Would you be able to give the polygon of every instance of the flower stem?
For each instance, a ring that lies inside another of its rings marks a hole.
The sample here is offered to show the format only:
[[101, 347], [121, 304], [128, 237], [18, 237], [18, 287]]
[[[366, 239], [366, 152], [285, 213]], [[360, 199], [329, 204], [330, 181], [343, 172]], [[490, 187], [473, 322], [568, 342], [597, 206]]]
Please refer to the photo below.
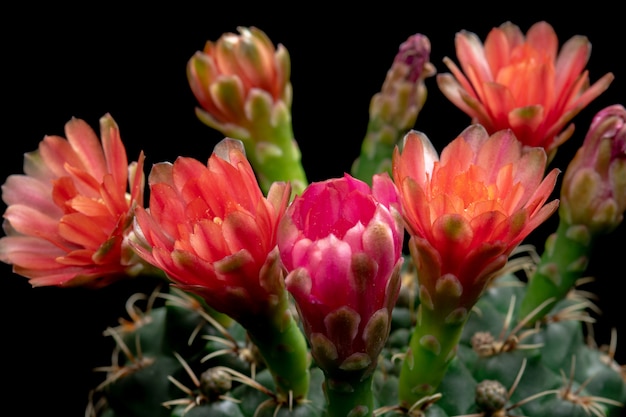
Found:
[[280, 102], [273, 105], [263, 96], [255, 96], [250, 99], [249, 106], [251, 120], [248, 138], [242, 138], [248, 159], [256, 172], [261, 189], [266, 193], [274, 181], [290, 181], [292, 188], [292, 195], [300, 194], [308, 184], [304, 168], [301, 163], [301, 153], [294, 137], [290, 108], [284, 103]]
[[[373, 417], [374, 405], [372, 387], [373, 373], [364, 378], [332, 378], [327, 374], [325, 375], [324, 390], [327, 402], [327, 417]], [[359, 376], [362, 375], [359, 371]]]
[[292, 195], [301, 194], [308, 184], [307, 178], [301, 162], [301, 154], [292, 133], [281, 132], [273, 137], [273, 143], [261, 141], [263, 139], [255, 139], [248, 141], [243, 141], [245, 147], [255, 149], [245, 149], [249, 160], [256, 172], [261, 189], [266, 195], [273, 182], [280, 181], [287, 181], [292, 184]]
[[296, 402], [305, 399], [308, 394], [310, 379], [308, 347], [304, 336], [292, 315], [286, 311], [279, 324], [271, 322], [263, 322], [264, 325], [246, 326], [251, 340], [256, 345], [273, 377], [276, 387], [278, 402], [285, 403], [291, 398]]
[[408, 349], [399, 375], [399, 398], [402, 405], [408, 409], [419, 400], [434, 393], [443, 379], [450, 363], [456, 354], [456, 349], [466, 320], [450, 322], [446, 321], [446, 316], [424, 306], [420, 305], [418, 313], [418, 319], [410, 340]]
[[391, 163], [393, 151], [396, 145], [402, 138], [405, 132], [385, 123], [379, 118], [374, 118], [369, 121], [366, 135], [362, 143], [360, 155], [354, 163], [351, 170], [353, 176], [371, 185], [373, 175], [385, 172], [391, 172]]
[[577, 279], [581, 278], [588, 264], [588, 255], [593, 242], [593, 236], [585, 225], [570, 225], [561, 218], [557, 231], [548, 238], [545, 245], [545, 250], [535, 272], [529, 280], [524, 298], [522, 300], [519, 311], [519, 318], [524, 319], [543, 303], [548, 302], [528, 321], [527, 325], [531, 326], [550, 312], [556, 303], [562, 300], [575, 285]]

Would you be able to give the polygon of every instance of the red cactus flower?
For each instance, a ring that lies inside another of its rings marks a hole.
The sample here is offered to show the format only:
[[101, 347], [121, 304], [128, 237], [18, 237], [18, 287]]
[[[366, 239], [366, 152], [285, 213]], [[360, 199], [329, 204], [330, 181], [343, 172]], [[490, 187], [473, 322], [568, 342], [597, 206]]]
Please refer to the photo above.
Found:
[[[25, 154], [24, 175], [10, 175], [2, 187], [2, 197], [7, 206], [4, 216], [4, 229], [6, 236], [0, 239], [0, 260], [13, 266], [14, 272], [28, 278], [33, 286], [73, 286], [102, 287], [117, 279], [141, 272], [143, 264], [128, 245], [126, 239], [132, 228], [134, 209], [143, 205], [143, 153], [137, 161], [128, 165], [126, 152], [120, 137], [118, 127], [110, 115], [100, 118], [101, 144], [92, 128], [84, 121], [74, 118], [65, 125], [66, 139], [59, 136], [47, 136], [40, 142], [38, 150]], [[130, 193], [125, 192], [130, 185]]]
[[178, 157], [174, 163], [155, 163], [149, 176], [150, 200], [148, 209], [137, 209], [137, 238], [135, 246], [139, 255], [151, 264], [161, 269], [180, 287], [202, 296], [210, 306], [240, 322], [270, 309], [284, 291], [283, 274], [276, 249], [276, 230], [278, 222], [284, 212], [290, 198], [290, 186], [286, 183], [274, 183], [266, 199], [260, 189], [240, 141], [226, 139], [217, 145], [207, 164], [188, 157]]
[[591, 54], [591, 45], [587, 38], [579, 35], [571, 38], [558, 50], [558, 38], [552, 26], [543, 21], [533, 24], [525, 36], [517, 25], [507, 22], [491, 30], [483, 45], [476, 34], [466, 31], [457, 32], [455, 42], [457, 55], [462, 71], [447, 57], [443, 60], [452, 73], [437, 75], [437, 81], [441, 90], [451, 102], [471, 117], [473, 122], [482, 124], [490, 134], [509, 127], [522, 143], [529, 146], [542, 146], [551, 157], [554, 151], [573, 134], [573, 124], [566, 126], [583, 108], [608, 88], [614, 77], [610, 72], [590, 86], [588, 71], [584, 69]]

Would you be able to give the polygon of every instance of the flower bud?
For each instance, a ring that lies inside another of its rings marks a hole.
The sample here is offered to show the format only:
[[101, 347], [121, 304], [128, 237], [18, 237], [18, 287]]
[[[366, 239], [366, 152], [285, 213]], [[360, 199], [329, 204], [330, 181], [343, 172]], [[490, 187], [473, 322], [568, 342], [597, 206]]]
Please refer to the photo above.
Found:
[[626, 109], [621, 105], [612, 105], [598, 112], [592, 122], [583, 144], [570, 163], [565, 173], [562, 186], [560, 215], [571, 225], [586, 225], [592, 234], [609, 233], [621, 223], [626, 206]]
[[215, 42], [207, 41], [204, 50], [196, 52], [188, 62], [187, 71], [189, 84], [201, 107], [197, 109], [197, 116], [206, 124], [234, 137], [247, 137], [255, 122], [255, 108], [260, 106], [271, 111], [277, 106], [282, 109], [291, 107], [290, 60], [287, 50], [281, 45], [276, 48], [264, 32], [254, 27], [238, 27], [240, 34], [226, 33]]
[[431, 47], [429, 39], [425, 35], [419, 34], [414, 34], [401, 44], [392, 65], [387, 74], [380, 92], [373, 96], [370, 105], [370, 119], [380, 119], [384, 124], [388, 124], [399, 130], [405, 131], [413, 127], [418, 114], [426, 100], [427, 92], [424, 82], [425, 78], [432, 76], [436, 73], [436, 69], [429, 60]]
[[401, 255], [403, 232], [396, 189], [387, 174], [374, 176], [372, 189], [365, 183], [345, 174], [344, 177], [311, 184], [301, 196], [297, 196], [287, 210], [278, 228], [278, 245], [283, 262], [288, 272], [285, 283], [296, 302], [306, 335], [311, 343], [311, 353], [321, 368], [334, 379], [345, 374], [369, 376], [376, 366], [377, 359], [389, 334], [392, 309], [397, 299], [400, 286], [400, 269], [403, 259]]

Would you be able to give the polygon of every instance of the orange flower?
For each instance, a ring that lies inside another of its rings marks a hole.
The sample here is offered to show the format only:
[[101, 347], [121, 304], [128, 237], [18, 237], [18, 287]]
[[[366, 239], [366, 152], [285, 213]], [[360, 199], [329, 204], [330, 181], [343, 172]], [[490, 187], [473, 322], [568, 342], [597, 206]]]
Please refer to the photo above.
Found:
[[[38, 150], [25, 154], [24, 169], [25, 175], [10, 175], [2, 187], [2, 197], [7, 206], [4, 216], [4, 230], [7, 236], [0, 239], [0, 260], [13, 266], [14, 272], [29, 278], [32, 286], [73, 286], [102, 287], [117, 279], [140, 272], [142, 264], [127, 245], [126, 236], [131, 231], [134, 208], [143, 204], [143, 152], [138, 161], [129, 165], [117, 125], [109, 114], [100, 119], [101, 145], [95, 133], [84, 120], [72, 118], [65, 126], [66, 139], [58, 136], [47, 136], [40, 142]], [[130, 194], [125, 192], [130, 184]]]
[[437, 297], [443, 280], [463, 290], [452, 308], [472, 306], [495, 271], [501, 268], [514, 248], [534, 229], [545, 220], [557, 209], [558, 200], [545, 204], [555, 185], [558, 170], [554, 169], [543, 179], [547, 158], [544, 149], [523, 147], [510, 130], [500, 131], [490, 136], [481, 125], [471, 125], [443, 150], [440, 158], [425, 135], [415, 131], [409, 132], [405, 138], [402, 153], [396, 148], [393, 158], [393, 177], [399, 189], [405, 219], [411, 239], [410, 248], [420, 272], [418, 276], [425, 302], [436, 309]]
[[458, 32], [455, 38], [456, 52], [462, 71], [447, 57], [443, 60], [453, 74], [438, 74], [437, 81], [441, 90], [451, 102], [471, 117], [473, 122], [482, 124], [490, 134], [506, 128], [512, 129], [518, 140], [529, 146], [542, 146], [551, 158], [556, 149], [572, 135], [574, 128], [572, 124], [566, 127], [572, 118], [609, 87], [614, 77], [612, 73], [608, 73], [590, 87], [588, 71], [584, 69], [591, 53], [591, 45], [587, 38], [579, 35], [571, 38], [558, 50], [558, 38], [552, 26], [542, 21], [533, 25], [524, 36], [519, 27], [508, 21], [489, 33], [483, 45], [476, 34], [466, 31]]
[[137, 208], [136, 251], [146, 261], [164, 271], [179, 287], [202, 296], [210, 306], [247, 326], [253, 322], [259, 324], [259, 314], [270, 316], [278, 300], [286, 296], [283, 280], [283, 272], [276, 247], [276, 227], [289, 201], [291, 189], [288, 183], [274, 182], [266, 199], [260, 189], [240, 141], [225, 139], [215, 148], [206, 165], [190, 157], [178, 157], [173, 164], [164, 162], [154, 165], [149, 177], [150, 197], [149, 209]]

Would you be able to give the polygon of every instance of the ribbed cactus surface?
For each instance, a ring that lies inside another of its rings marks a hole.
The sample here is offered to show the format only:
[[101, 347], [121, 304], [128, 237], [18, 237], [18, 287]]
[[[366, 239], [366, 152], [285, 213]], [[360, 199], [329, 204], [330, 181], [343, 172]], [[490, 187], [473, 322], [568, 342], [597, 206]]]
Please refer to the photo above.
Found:
[[[614, 361], [610, 352], [597, 348], [585, 330], [590, 318], [590, 302], [573, 292], [541, 320], [530, 326], [526, 324], [529, 318], [517, 319], [517, 313], [526, 288], [526, 280], [511, 272], [496, 279], [479, 300], [465, 326], [457, 352], [436, 394], [424, 398], [409, 411], [398, 406], [398, 379], [402, 361], [420, 307], [413, 273], [406, 267], [402, 290], [394, 311], [392, 329], [373, 379], [377, 416], [407, 415], [429, 417], [488, 416], [556, 416], [579, 417], [596, 416], [619, 417], [626, 399], [626, 379], [623, 368]], [[311, 387], [307, 401], [300, 403], [276, 403], [272, 378], [243, 328], [233, 321], [207, 310], [197, 299], [175, 289], [138, 296], [129, 306], [130, 318], [125, 318], [118, 327], [107, 329], [106, 334], [117, 339], [111, 365], [98, 370], [107, 372], [103, 383], [95, 389], [91, 414], [103, 417], [170, 417], [227, 416], [231, 417], [294, 416], [325, 416], [324, 377], [313, 361], [311, 367]]]

